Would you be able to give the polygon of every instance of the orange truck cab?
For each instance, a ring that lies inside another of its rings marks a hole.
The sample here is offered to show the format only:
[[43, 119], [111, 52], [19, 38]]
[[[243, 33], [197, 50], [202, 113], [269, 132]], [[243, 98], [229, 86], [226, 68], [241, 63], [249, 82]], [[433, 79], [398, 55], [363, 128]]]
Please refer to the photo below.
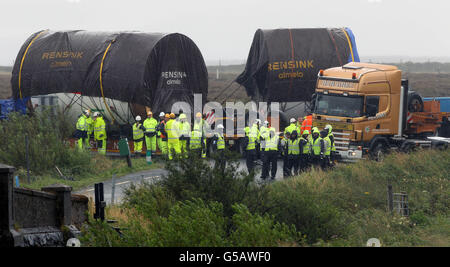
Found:
[[402, 80], [402, 72], [396, 66], [352, 62], [343, 66], [319, 71], [313, 103], [313, 126], [323, 129], [329, 123], [333, 128], [336, 150], [342, 160], [347, 161], [354, 161], [368, 155], [378, 159], [390, 149], [408, 151], [417, 147], [447, 147], [450, 139], [436, 137], [442, 127], [449, 127], [448, 120], [450, 116], [450, 112], [439, 112], [434, 103], [424, 104], [421, 97], [409, 91], [407, 80]]

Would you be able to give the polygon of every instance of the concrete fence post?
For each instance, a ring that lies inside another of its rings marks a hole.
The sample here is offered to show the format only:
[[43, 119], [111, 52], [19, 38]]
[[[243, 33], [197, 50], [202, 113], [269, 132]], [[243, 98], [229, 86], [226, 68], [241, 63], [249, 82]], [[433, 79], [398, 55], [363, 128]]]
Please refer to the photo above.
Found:
[[13, 190], [14, 186], [13, 175], [15, 168], [7, 165], [0, 164], [0, 247], [11, 247], [21, 245], [21, 241], [20, 236], [14, 228], [14, 215]]
[[60, 226], [67, 225], [71, 225], [72, 217], [72, 206], [71, 195], [72, 187], [64, 185], [58, 184], [54, 184], [56, 185], [51, 185], [40, 189], [45, 192], [54, 193], [57, 197], [56, 209], [57, 219], [57, 224]]
[[394, 199], [393, 194], [393, 190], [392, 185], [389, 184], [388, 187], [388, 210], [389, 212], [393, 212], [394, 208], [393, 197]]

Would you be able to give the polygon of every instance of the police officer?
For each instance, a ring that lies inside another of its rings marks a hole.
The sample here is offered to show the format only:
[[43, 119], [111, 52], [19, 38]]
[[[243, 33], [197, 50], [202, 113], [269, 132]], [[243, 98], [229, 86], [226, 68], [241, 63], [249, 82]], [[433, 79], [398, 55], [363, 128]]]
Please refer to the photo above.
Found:
[[212, 143], [214, 146], [217, 152], [223, 153], [223, 152], [225, 149], [225, 141], [223, 132], [224, 130], [224, 126], [221, 124], [218, 125], [213, 137], [212, 138]]
[[304, 130], [299, 142], [300, 152], [300, 164], [299, 162], [300, 171], [302, 172], [306, 171], [309, 166], [310, 161], [311, 149], [312, 146], [311, 139], [310, 135], [308, 130]]
[[86, 114], [87, 114], [86, 124], [87, 128], [87, 137], [85, 141], [85, 148], [89, 149], [91, 148], [90, 143], [90, 139], [92, 135], [93, 137], [93, 130], [94, 132], [93, 124], [94, 122], [91, 116], [90, 115], [90, 110], [86, 110], [85, 113]]
[[324, 156], [322, 160], [321, 165], [322, 169], [325, 170], [331, 167], [330, 159], [331, 151], [331, 141], [328, 135], [328, 131], [326, 130], [322, 130], [320, 134], [322, 139], [323, 139], [324, 145]]
[[187, 118], [186, 114], [182, 113], [179, 117], [179, 121], [178, 126], [179, 126], [180, 138], [179, 136], [181, 152], [187, 159], [188, 155], [188, 145], [191, 133], [191, 127], [189, 123], [188, 121], [187, 123]]
[[103, 118], [99, 113], [100, 112], [96, 112], [95, 111], [93, 120], [94, 120], [93, 126], [94, 128], [94, 139], [97, 143], [98, 153], [102, 155], [106, 155], [106, 142], [107, 138], [106, 131], [106, 125]]
[[144, 139], [144, 133], [146, 130], [141, 121], [142, 121], [141, 116], [137, 115], [135, 120], [137, 121], [132, 125], [133, 131], [134, 151], [134, 153], [136, 156], [141, 154], [142, 152], [143, 143]]
[[199, 153], [202, 158], [206, 158], [206, 122], [203, 120], [202, 115], [199, 111], [195, 116], [190, 142], [191, 142], [190, 149]]
[[165, 114], [164, 112], [159, 113], [160, 121], [157, 127], [157, 143], [158, 147], [163, 155], [167, 155], [167, 133], [165, 130], [166, 123], [169, 118], [169, 114]]
[[194, 121], [194, 125], [192, 129], [189, 145], [189, 149], [199, 156], [200, 158], [202, 154], [202, 145], [204, 133], [204, 130], [201, 118], [203, 118], [202, 117], [201, 113], [197, 113]]
[[279, 137], [276, 133], [274, 128], [270, 128], [269, 134], [265, 141], [264, 156], [264, 160], [262, 168], [262, 172], [261, 179], [265, 181], [268, 177], [270, 171], [271, 179], [275, 180], [277, 169], [278, 152], [280, 147], [280, 142]]
[[245, 129], [245, 139], [244, 143], [246, 143], [245, 149], [246, 157], [246, 163], [249, 174], [250, 173], [254, 170], [255, 162], [257, 154], [256, 153], [256, 146], [257, 140], [259, 137], [259, 132], [258, 127], [256, 119], [255, 121], [252, 126], [253, 127], [248, 127], [248, 125]]
[[89, 116], [89, 110], [85, 110], [79, 117], [76, 124], [76, 132], [75, 137], [78, 138], [78, 146], [79, 150], [82, 150], [83, 148], [83, 144], [85, 144], [88, 136], [88, 126], [86, 121]]
[[156, 129], [158, 125], [158, 124], [157, 120], [153, 118], [153, 114], [150, 110], [147, 113], [147, 118], [144, 120], [143, 125], [145, 129], [145, 138], [146, 148], [147, 152], [151, 151], [152, 154], [156, 153], [157, 136], [157, 132]]
[[335, 145], [335, 141], [333, 133], [333, 129], [331, 125], [329, 124], [327, 124], [324, 129], [325, 130], [327, 131], [327, 136], [329, 139], [331, 143], [331, 147], [330, 162], [331, 166], [333, 166], [336, 158], [336, 150], [337, 152]]
[[288, 164], [286, 169], [287, 173], [287, 177], [292, 175], [292, 168], [294, 172], [294, 175], [298, 175], [299, 168], [300, 154], [300, 148], [298, 135], [297, 131], [292, 131], [291, 135], [289, 140], [287, 140], [287, 147], [288, 151], [287, 156], [287, 162]]
[[325, 147], [323, 139], [320, 137], [320, 133], [319, 128], [315, 127], [312, 129], [313, 135], [312, 133], [311, 146], [311, 162], [314, 166], [321, 167], [324, 157], [325, 151]]
[[[296, 124], [296, 120], [295, 118], [291, 118], [290, 120], [290, 124], [289, 126], [285, 128], [284, 134], [285, 136], [290, 135], [293, 131], [297, 131], [297, 137], [300, 133], [300, 131]], [[289, 138], [288, 136], [287, 138]]]
[[175, 114], [171, 112], [169, 121], [166, 124], [166, 129], [168, 141], [167, 142], [168, 156], [169, 160], [173, 159], [174, 154], [178, 155], [181, 154], [181, 147], [179, 137], [179, 127], [177, 122], [175, 119]]
[[267, 121], [265, 121], [261, 127], [260, 130], [260, 138], [259, 136], [260, 144], [260, 151], [261, 161], [264, 162], [264, 158], [265, 152], [264, 150], [265, 146], [265, 142], [268, 137], [269, 137], [270, 131], [269, 122]]

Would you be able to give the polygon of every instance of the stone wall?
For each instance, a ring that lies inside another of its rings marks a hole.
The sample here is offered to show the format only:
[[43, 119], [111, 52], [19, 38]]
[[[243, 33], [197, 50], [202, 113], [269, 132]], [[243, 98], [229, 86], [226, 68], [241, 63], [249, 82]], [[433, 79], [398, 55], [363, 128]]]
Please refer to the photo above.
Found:
[[13, 180], [14, 168], [6, 165], [0, 164], [0, 246], [64, 246], [67, 239], [73, 237], [80, 235], [79, 229], [87, 219], [88, 203], [88, 198], [84, 196], [71, 194], [72, 188], [64, 185], [52, 185], [44, 188], [40, 191], [13, 187]]

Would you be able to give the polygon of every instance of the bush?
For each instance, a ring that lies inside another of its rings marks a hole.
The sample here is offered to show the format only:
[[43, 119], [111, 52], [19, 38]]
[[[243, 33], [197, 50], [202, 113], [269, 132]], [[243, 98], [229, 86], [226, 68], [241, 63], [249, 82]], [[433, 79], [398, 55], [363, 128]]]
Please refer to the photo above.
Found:
[[180, 202], [173, 206], [167, 218], [161, 218], [161, 224], [158, 231], [155, 231], [153, 239], [156, 246], [171, 247], [198, 246], [202, 247], [209, 246], [225, 246], [225, 219], [223, 216], [223, 208], [221, 204], [217, 202], [211, 202], [207, 204], [200, 199], [194, 199], [191, 201]]
[[90, 166], [90, 154], [87, 152], [78, 151], [69, 147], [65, 140], [72, 128], [69, 125], [62, 113], [56, 116], [47, 111], [34, 113], [33, 115], [23, 115], [16, 113], [11, 114], [7, 120], [0, 121], [0, 136], [2, 136], [2, 142], [0, 142], [0, 162], [20, 168], [26, 169], [27, 165], [26, 156], [26, 143], [25, 138], [28, 137], [29, 143], [29, 157], [30, 169], [33, 174], [41, 174], [55, 169], [55, 165], [65, 171], [65, 175], [85, 173]]
[[[188, 159], [180, 158], [167, 162], [166, 167], [168, 175], [162, 177], [160, 185], [167, 189], [178, 201], [188, 200], [194, 198], [199, 198], [205, 201], [215, 201], [220, 202], [223, 206], [225, 216], [231, 218], [233, 212], [232, 205], [236, 203], [242, 203], [249, 207], [250, 211], [255, 211], [263, 200], [266, 191], [264, 186], [258, 186], [254, 181], [254, 174], [248, 174], [244, 171], [237, 172], [240, 156], [227, 151], [226, 155], [213, 155], [214, 164], [204, 160], [197, 155], [191, 154]], [[227, 163], [222, 165], [223, 161]]]
[[322, 196], [315, 193], [301, 183], [293, 181], [288, 181], [280, 183], [275, 183], [270, 188], [268, 198], [266, 202], [267, 207], [263, 208], [268, 210], [268, 213], [273, 215], [276, 220], [291, 225], [295, 225], [296, 229], [306, 236], [306, 241], [311, 244], [315, 242], [319, 239], [327, 240], [334, 236], [342, 236], [345, 232], [345, 225], [343, 224], [340, 212], [333, 204], [323, 199]]
[[247, 207], [241, 204], [236, 204], [232, 206], [235, 213], [232, 218], [233, 222], [233, 230], [230, 236], [230, 241], [232, 246], [241, 247], [259, 247], [257, 246], [271, 247], [283, 245], [290, 245], [297, 246], [301, 241], [301, 234], [297, 232], [294, 225], [289, 226], [283, 223], [276, 222], [273, 217], [268, 215], [262, 216], [255, 214], [251, 214]]
[[[297, 245], [301, 238], [299, 233], [297, 233], [294, 226], [289, 226], [275, 222], [273, 217], [252, 214], [245, 205], [239, 204], [233, 205], [234, 214], [231, 220], [224, 215], [222, 203], [216, 202], [206, 202], [200, 199], [194, 199], [183, 201], [178, 201], [171, 207], [167, 216], [161, 211], [167, 208], [158, 209], [162, 207], [152, 209], [152, 219], [142, 215], [141, 211], [146, 209], [134, 209], [129, 206], [125, 208], [127, 219], [121, 223], [121, 236], [107, 224], [93, 220], [89, 220], [89, 227], [84, 229], [82, 242], [87, 246], [150, 246], [173, 247], [197, 247], [252, 246], [261, 247], [266, 246]], [[227, 234], [227, 224], [231, 224], [231, 232]]]

